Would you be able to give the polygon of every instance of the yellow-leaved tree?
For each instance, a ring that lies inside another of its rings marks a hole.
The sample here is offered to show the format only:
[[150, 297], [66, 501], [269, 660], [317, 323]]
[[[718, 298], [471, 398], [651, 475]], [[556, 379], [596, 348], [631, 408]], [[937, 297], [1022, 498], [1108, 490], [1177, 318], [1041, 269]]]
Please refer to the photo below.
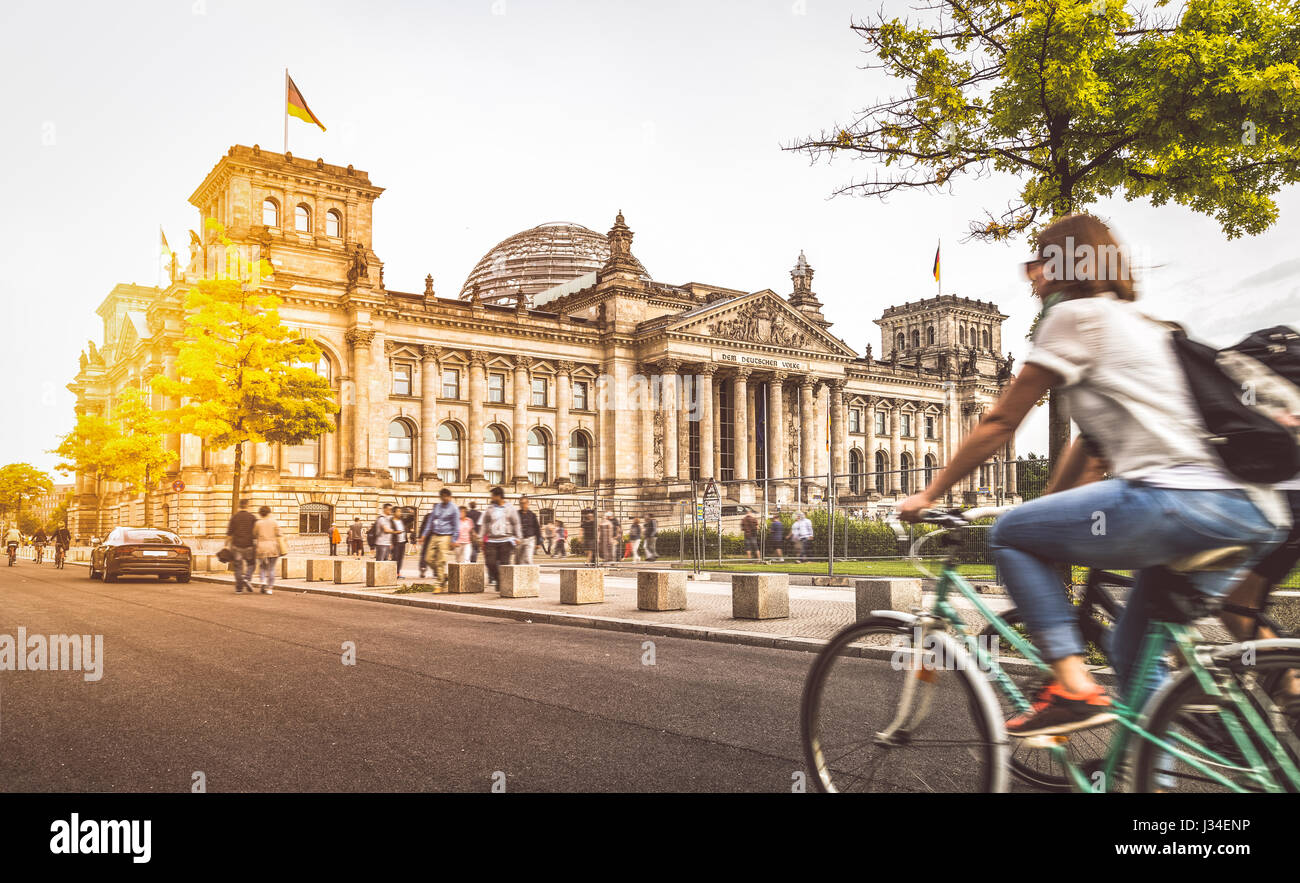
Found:
[[[175, 398], [181, 404], [162, 413], [169, 431], [198, 435], [212, 448], [234, 448], [231, 512], [237, 511], [241, 490], [244, 444], [264, 442], [295, 445], [335, 429], [333, 415], [338, 411], [330, 384], [312, 368], [322, 356], [318, 347], [281, 323], [278, 311], [281, 299], [260, 283], [271, 271], [265, 260], [256, 265], [252, 279], [226, 278], [201, 280], [187, 293], [185, 335], [178, 347], [175, 378], [159, 376], [151, 380], [155, 392]], [[208, 227], [215, 230], [223, 246], [232, 247], [219, 224], [209, 220]]]

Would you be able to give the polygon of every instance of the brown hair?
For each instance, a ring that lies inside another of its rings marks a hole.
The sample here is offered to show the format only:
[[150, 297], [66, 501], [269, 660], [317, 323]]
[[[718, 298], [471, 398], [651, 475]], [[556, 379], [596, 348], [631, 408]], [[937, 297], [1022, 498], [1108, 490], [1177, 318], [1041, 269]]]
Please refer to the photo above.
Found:
[[1127, 252], [1104, 222], [1091, 215], [1078, 213], [1066, 215], [1052, 222], [1038, 234], [1036, 259], [1047, 263], [1044, 272], [1046, 281], [1039, 294], [1060, 293], [1066, 300], [1096, 296], [1106, 291], [1114, 292], [1121, 300], [1132, 301], [1137, 297]]

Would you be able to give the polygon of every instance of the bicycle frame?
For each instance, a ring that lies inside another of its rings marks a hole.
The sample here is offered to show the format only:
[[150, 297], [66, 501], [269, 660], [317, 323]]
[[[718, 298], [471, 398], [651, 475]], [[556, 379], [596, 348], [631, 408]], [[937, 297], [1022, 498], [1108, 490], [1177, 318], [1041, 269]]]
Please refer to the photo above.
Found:
[[[1114, 701], [1116, 721], [1119, 725], [1100, 768], [1102, 787], [1097, 788], [1080, 767], [1069, 759], [1063, 742], [1047, 748], [1061, 764], [1076, 792], [1109, 791], [1127, 754], [1131, 737], [1146, 739], [1220, 785], [1241, 793], [1249, 790], [1222, 776], [1215, 767], [1245, 773], [1265, 791], [1275, 792], [1283, 790], [1269, 776], [1254, 743], [1233, 714], [1217, 713], [1249, 768], [1236, 765], [1202, 745], [1176, 733], [1172, 743], [1146, 730], [1140, 722], [1143, 708], [1130, 704], [1161, 661], [1167, 646], [1171, 643], [1207, 695], [1231, 704], [1251, 728], [1252, 733], [1275, 758], [1292, 786], [1300, 791], [1300, 773], [1264, 721], [1231, 678], [1216, 676], [1215, 667], [1204, 660], [1205, 651], [1197, 645], [1195, 631], [1187, 625], [1153, 620], [1143, 645], [1127, 701]], [[929, 618], [941, 620], [974, 657], [978, 666], [1020, 713], [1030, 710], [1030, 702], [992, 656], [972, 638], [949, 598], [954, 592], [964, 597], [1010, 646], [1041, 671], [1051, 671], [1031, 642], [1020, 635], [985, 604], [976, 590], [952, 567], [952, 555], [945, 557]]]

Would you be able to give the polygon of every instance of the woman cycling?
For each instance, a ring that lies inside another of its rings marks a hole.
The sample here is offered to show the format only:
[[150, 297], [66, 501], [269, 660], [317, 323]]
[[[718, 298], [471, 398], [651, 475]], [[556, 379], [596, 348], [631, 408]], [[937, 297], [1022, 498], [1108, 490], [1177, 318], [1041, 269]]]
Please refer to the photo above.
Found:
[[[1138, 312], [1126, 260], [1107, 226], [1089, 215], [1070, 215], [1053, 222], [1038, 236], [1038, 252], [1024, 269], [1044, 307], [1024, 369], [929, 487], [901, 503], [900, 516], [914, 521], [942, 495], [1009, 441], [1027, 413], [1051, 389], [1083, 432], [1062, 459], [1049, 494], [1018, 507], [998, 520], [989, 539], [998, 569], [1054, 676], [1027, 712], [1007, 722], [1007, 733], [1018, 737], [1063, 733], [1101, 724], [1113, 718], [1110, 700], [1085, 666], [1085, 645], [1055, 566], [1057, 562], [1105, 568], [1134, 568], [1139, 574], [1109, 650], [1123, 690], [1145, 635], [1157, 566], [1189, 554], [1230, 545], [1247, 545], [1251, 551], [1244, 565], [1254, 565], [1283, 535], [1290, 518], [1280, 493], [1242, 483], [1225, 470], [1210, 446], [1166, 328]], [[1218, 597], [1229, 591], [1236, 573], [1202, 571], [1191, 578], [1196, 591]], [[1098, 470], [1094, 453], [1104, 458], [1112, 478], [1076, 487], [1080, 478]]]

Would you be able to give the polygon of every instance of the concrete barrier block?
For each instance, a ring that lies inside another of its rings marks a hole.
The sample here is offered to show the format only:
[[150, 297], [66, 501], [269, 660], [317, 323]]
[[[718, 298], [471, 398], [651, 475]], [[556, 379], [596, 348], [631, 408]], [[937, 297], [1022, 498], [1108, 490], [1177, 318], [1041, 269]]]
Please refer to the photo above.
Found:
[[397, 561], [385, 561], [365, 560], [365, 583], [366, 587], [387, 586], [397, 585]]
[[913, 578], [867, 578], [855, 580], [856, 610], [857, 621], [861, 621], [869, 617], [874, 610], [892, 610], [906, 612], [921, 605], [922, 597], [921, 580]]
[[539, 597], [540, 569], [538, 565], [500, 565], [499, 570], [499, 593], [502, 597], [513, 598]]
[[782, 573], [757, 573], [753, 574], [734, 574], [732, 580], [732, 617], [742, 619], [770, 619], [787, 618], [789, 614], [789, 575]]
[[368, 563], [375, 563], [364, 559], [333, 559], [333, 583], [338, 584], [365, 583]]
[[658, 570], [642, 570], [637, 572], [637, 605], [639, 610], [656, 611], [682, 610], [686, 608], [686, 593], [687, 575], [685, 571]]
[[212, 569], [211, 564], [216, 561], [216, 555], [209, 553], [193, 553], [191, 560], [192, 572], [208, 572]]
[[448, 592], [460, 594], [465, 593], [484, 593], [485, 580], [485, 564], [481, 562], [461, 563], [452, 562], [448, 564]]
[[307, 558], [305, 564], [305, 571], [304, 578], [308, 581], [332, 581], [334, 577], [334, 565], [336, 559], [328, 558]]
[[562, 604], [578, 604], [599, 603], [604, 601], [604, 584], [605, 570], [598, 568], [568, 568], [560, 570], [561, 586], [560, 599]]
[[279, 577], [283, 579], [306, 579], [306, 559], [300, 557], [290, 556], [282, 556], [279, 560]]

